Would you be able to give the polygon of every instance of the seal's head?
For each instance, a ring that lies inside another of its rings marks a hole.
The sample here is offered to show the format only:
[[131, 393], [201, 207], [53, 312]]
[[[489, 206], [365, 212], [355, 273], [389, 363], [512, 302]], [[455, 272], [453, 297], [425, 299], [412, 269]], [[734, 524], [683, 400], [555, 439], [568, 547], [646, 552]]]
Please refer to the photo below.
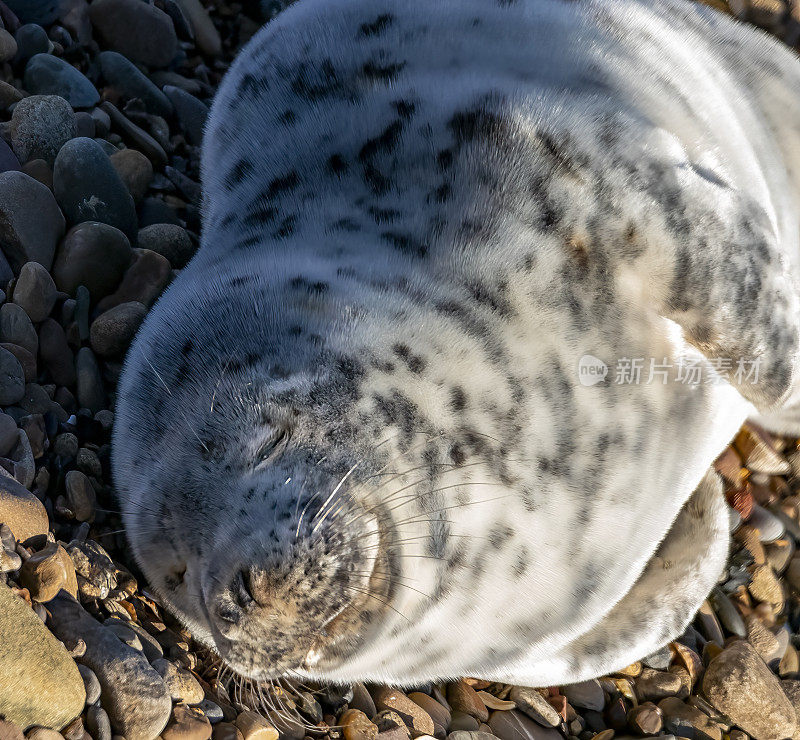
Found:
[[379, 455], [369, 425], [360, 428], [353, 414], [362, 371], [359, 364], [338, 352], [316, 332], [308, 308], [323, 306], [323, 285], [297, 284], [288, 292], [299, 300], [293, 306], [251, 274], [213, 280], [201, 294], [182, 287], [180, 278], [149, 317], [129, 355], [120, 388], [114, 451], [115, 470], [127, 530], [136, 556], [154, 588], [202, 640], [215, 647], [233, 669], [254, 678], [268, 677], [327, 663], [358, 648], [381, 613], [390, 608], [396, 565], [386, 546], [389, 525], [385, 504], [358, 492], [367, 480], [381, 475], [387, 455]]

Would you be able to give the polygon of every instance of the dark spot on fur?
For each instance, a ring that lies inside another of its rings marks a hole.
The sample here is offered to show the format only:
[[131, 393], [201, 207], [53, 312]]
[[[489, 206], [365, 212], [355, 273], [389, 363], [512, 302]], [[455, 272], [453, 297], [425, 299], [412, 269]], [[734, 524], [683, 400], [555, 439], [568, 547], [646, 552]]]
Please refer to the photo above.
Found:
[[390, 243], [394, 248], [403, 253], [408, 255], [422, 258], [426, 256], [429, 248], [409, 235], [395, 232], [384, 232], [380, 235], [384, 240]]
[[328, 159], [327, 166], [332, 173], [337, 176], [341, 176], [347, 172], [348, 166], [341, 154], [335, 153]]
[[370, 61], [363, 65], [362, 70], [362, 75], [368, 80], [378, 82], [390, 83], [395, 81], [400, 73], [406, 65], [406, 62], [381, 64], [373, 61]]
[[292, 190], [298, 186], [299, 182], [299, 177], [297, 172], [293, 170], [284, 176], [274, 178], [270, 183], [264, 195], [266, 199], [271, 199], [279, 195]]
[[386, 13], [378, 16], [373, 22], [360, 24], [359, 35], [363, 37], [370, 37], [377, 36], [386, 30], [393, 24], [395, 19], [393, 15]]

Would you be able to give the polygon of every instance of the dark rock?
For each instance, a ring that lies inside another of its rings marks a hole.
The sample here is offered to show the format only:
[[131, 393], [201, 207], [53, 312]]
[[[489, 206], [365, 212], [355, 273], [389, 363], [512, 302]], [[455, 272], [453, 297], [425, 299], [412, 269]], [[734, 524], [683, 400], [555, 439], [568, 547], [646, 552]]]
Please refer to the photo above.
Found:
[[91, 325], [90, 338], [92, 349], [99, 355], [103, 357], [123, 356], [147, 313], [147, 309], [143, 304], [136, 302], [127, 302], [114, 307], [99, 315]]
[[136, 202], [140, 201], [144, 196], [153, 178], [153, 167], [149, 159], [142, 153], [134, 149], [122, 149], [111, 156], [111, 162], [121, 179]]
[[51, 167], [58, 152], [65, 142], [76, 136], [76, 124], [75, 115], [70, 105], [64, 98], [57, 95], [33, 95], [22, 100], [15, 106], [9, 128], [13, 150], [22, 163], [32, 159], [44, 159]]
[[119, 287], [115, 293], [104, 298], [97, 304], [100, 311], [105, 311], [122, 303], [135, 301], [150, 307], [166, 287], [171, 279], [171, 265], [165, 257], [149, 250], [134, 249], [136, 259], [126, 272]]
[[183, 268], [195, 252], [195, 246], [186, 230], [176, 224], [153, 224], [140, 230], [138, 237], [138, 244], [140, 248], [147, 249], [160, 254], [168, 259], [173, 268]]
[[36, 261], [48, 269], [52, 264], [56, 243], [64, 231], [64, 220], [52, 192], [45, 186], [22, 172], [9, 171], [0, 174], [0, 247], [13, 268], [17, 271], [27, 262]]
[[127, 238], [120, 230], [106, 224], [93, 221], [86, 221], [70, 230], [59, 248], [53, 268], [53, 276], [58, 289], [71, 295], [75, 295], [79, 285], [83, 285], [88, 289], [92, 301], [96, 302], [113, 292], [117, 288], [133, 258], [133, 252]]
[[169, 99], [174, 107], [180, 128], [184, 132], [189, 143], [199, 146], [202, 142], [203, 132], [209, 110], [204, 103], [180, 88], [168, 85], [164, 87], [164, 93]]
[[17, 17], [21, 23], [33, 23], [45, 26], [52, 24], [57, 19], [59, 12], [59, 0], [5, 0], [5, 4]]
[[73, 108], [87, 108], [96, 104], [99, 100], [99, 94], [92, 84], [79, 70], [62, 59], [49, 54], [39, 54], [33, 56], [25, 67], [24, 84], [25, 89], [34, 94], [47, 95], [59, 95], [67, 100]]
[[75, 138], [65, 144], [58, 153], [54, 169], [54, 190], [56, 198], [70, 223], [75, 224], [87, 221], [101, 221], [119, 229], [134, 241], [138, 232], [136, 215], [133, 200], [107, 156], [96, 142], [87, 138]]
[[94, 0], [90, 7], [90, 18], [95, 29], [110, 48], [122, 54], [133, 61], [150, 66], [161, 67], [167, 66], [173, 59], [178, 49], [177, 38], [172, 21], [168, 15], [154, 6], [144, 3], [139, 0]]
[[39, 24], [24, 24], [15, 32], [15, 38], [17, 45], [17, 54], [14, 60], [16, 64], [24, 64], [32, 57], [40, 53], [48, 53], [51, 49], [51, 42], [47, 35], [46, 31]]
[[172, 105], [166, 95], [126, 57], [116, 52], [110, 51], [103, 51], [96, 58], [103, 78], [108, 85], [112, 87], [117, 94], [124, 99], [136, 98], [142, 101], [147, 111], [160, 116], [169, 117], [172, 113]]

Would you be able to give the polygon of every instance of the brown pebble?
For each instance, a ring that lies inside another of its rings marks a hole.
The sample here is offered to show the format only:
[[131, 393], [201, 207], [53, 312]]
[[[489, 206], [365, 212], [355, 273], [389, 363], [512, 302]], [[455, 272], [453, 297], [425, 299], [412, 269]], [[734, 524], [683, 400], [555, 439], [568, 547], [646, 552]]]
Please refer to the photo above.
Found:
[[244, 734], [235, 725], [229, 722], [220, 722], [213, 726], [212, 733], [212, 740], [244, 740]]
[[644, 736], [651, 735], [657, 735], [661, 730], [663, 723], [663, 715], [661, 710], [652, 702], [645, 702], [634, 708], [629, 712], [627, 720], [630, 728], [636, 733]]
[[462, 711], [474, 717], [480, 722], [488, 721], [489, 711], [481, 700], [477, 694], [475, 689], [463, 680], [458, 681], [451, 683], [447, 686], [447, 699], [452, 709]]
[[350, 708], [358, 709], [364, 713], [368, 718], [374, 717], [377, 711], [373, 700], [363, 683], [359, 682], [352, 683], [353, 697], [349, 704]]
[[278, 731], [267, 719], [253, 711], [248, 710], [238, 715], [235, 721], [235, 725], [241, 732], [245, 740], [277, 740], [279, 735]]
[[78, 588], [77, 579], [73, 562], [64, 548], [55, 543], [48, 543], [45, 548], [35, 553], [23, 564], [20, 574], [20, 581], [24, 587], [28, 589], [32, 599], [45, 604], [53, 598], [63, 589], [70, 593], [73, 597], [77, 598]]
[[429, 714], [405, 695], [401, 690], [383, 686], [373, 689], [372, 696], [378, 710], [390, 709], [398, 713], [403, 721], [410, 730], [411, 736], [415, 738], [425, 734], [430, 735], [434, 732], [433, 720]]
[[477, 731], [480, 724], [474, 717], [463, 712], [456, 710], [451, 713], [451, 719], [449, 728], [450, 732], [461, 730], [462, 731]]
[[422, 692], [412, 692], [407, 697], [417, 704], [429, 714], [434, 722], [445, 728], [449, 727], [450, 719], [450, 712], [442, 705], [432, 697]]
[[162, 740], [210, 740], [212, 733], [211, 723], [201, 710], [178, 703], [173, 710], [173, 718], [161, 734]]
[[357, 709], [347, 709], [340, 717], [338, 723], [342, 728], [345, 740], [375, 740], [378, 734], [378, 727], [370, 721], [366, 714]]
[[682, 685], [680, 677], [670, 673], [648, 668], [644, 668], [642, 672], [635, 680], [635, 686], [637, 695], [641, 700], [648, 701], [658, 701], [669, 696], [674, 696], [680, 692]]
[[561, 740], [563, 736], [556, 729], [543, 727], [517, 710], [493, 711], [488, 722], [491, 732], [503, 740]]

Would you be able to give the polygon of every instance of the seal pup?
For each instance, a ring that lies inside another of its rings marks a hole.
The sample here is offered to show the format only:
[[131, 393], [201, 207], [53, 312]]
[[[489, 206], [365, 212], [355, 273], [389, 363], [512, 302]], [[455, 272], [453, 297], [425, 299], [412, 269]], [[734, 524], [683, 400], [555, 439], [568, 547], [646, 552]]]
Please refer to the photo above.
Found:
[[[119, 389], [112, 463], [133, 552], [151, 584], [189, 628], [239, 673], [258, 680], [288, 675], [330, 681], [370, 680], [405, 685], [466, 674], [527, 686], [569, 683], [621, 668], [681, 634], [723, 568], [728, 540], [727, 509], [711, 464], [748, 415], [778, 413], [772, 426], [792, 426], [800, 399], [798, 198], [800, 62], [765, 34], [682, 0], [368, 0], [301, 0], [256, 34], [226, 75], [214, 102], [203, 146], [204, 224], [200, 251], [150, 312], [127, 358]], [[689, 363], [708, 374], [702, 383], [668, 377], [620, 383], [610, 368], [639, 357], [661, 366]], [[586, 358], [609, 371], [594, 384], [581, 382]], [[758, 376], [727, 372], [725, 363], [745, 360], [758, 366]]]

